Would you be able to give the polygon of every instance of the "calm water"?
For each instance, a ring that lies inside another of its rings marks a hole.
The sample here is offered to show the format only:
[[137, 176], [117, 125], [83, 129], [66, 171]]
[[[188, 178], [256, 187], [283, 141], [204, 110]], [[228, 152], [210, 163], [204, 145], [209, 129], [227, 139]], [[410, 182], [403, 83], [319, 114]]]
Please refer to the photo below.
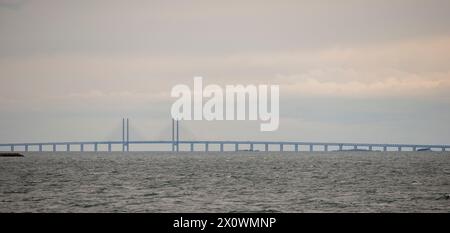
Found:
[[109, 153], [27, 153], [25, 158], [0, 158], [0, 212], [450, 212], [450, 152], [382, 152], [276, 153], [205, 153], [191, 154], [187, 153], [175, 154], [159, 152], [129, 154]]

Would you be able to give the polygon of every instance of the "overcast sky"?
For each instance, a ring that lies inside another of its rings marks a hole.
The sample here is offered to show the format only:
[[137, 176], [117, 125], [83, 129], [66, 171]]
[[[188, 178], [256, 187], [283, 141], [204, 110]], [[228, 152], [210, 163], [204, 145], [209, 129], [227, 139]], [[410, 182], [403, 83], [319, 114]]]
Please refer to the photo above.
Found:
[[192, 85], [193, 76], [203, 76], [205, 84], [280, 84], [280, 129], [275, 132], [259, 132], [259, 122], [183, 122], [182, 139], [209, 139], [321, 141], [400, 143], [450, 143], [450, 0], [424, 0], [236, 1], [126, 1], [0, 0], [0, 142], [13, 142], [121, 139], [120, 126], [122, 116], [130, 117], [132, 125], [131, 139], [168, 139], [170, 135], [170, 108], [174, 99], [170, 98], [170, 89], [177, 84]]

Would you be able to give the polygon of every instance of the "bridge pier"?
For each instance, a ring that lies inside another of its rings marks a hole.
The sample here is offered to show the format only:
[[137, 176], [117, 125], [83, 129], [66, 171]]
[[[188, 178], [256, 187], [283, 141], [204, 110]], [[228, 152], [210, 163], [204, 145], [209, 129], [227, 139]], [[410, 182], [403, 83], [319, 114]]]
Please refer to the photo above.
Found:
[[[369, 151], [417, 151], [421, 148], [431, 148], [435, 151], [449, 151], [450, 145], [443, 144], [439, 145], [400, 144], [368, 144], [332, 143], [324, 142], [316, 144], [312, 143], [281, 141], [190, 141], [186, 142], [181, 142], [186, 144], [186, 151], [189, 151], [188, 147], [190, 146], [190, 151], [194, 152], [196, 144], [205, 146], [204, 152], [216, 151], [214, 152], [227, 152], [225, 145], [235, 146], [236, 152], [243, 148], [254, 151], [260, 147], [262, 152], [263, 145], [266, 152], [277, 151], [276, 149], [270, 148], [271, 145], [275, 147], [279, 146], [279, 152], [283, 152], [287, 151], [292, 152], [308, 151], [308, 145], [310, 152], [321, 151], [328, 152], [338, 148], [341, 151], [352, 148], [356, 150], [361, 149], [366, 149]], [[71, 148], [74, 144], [77, 148], [73, 151], [78, 151], [82, 152], [89, 151], [92, 144], [94, 152], [103, 151], [107, 150], [103, 148], [103, 144], [108, 147], [107, 151], [111, 153], [115, 149], [120, 150], [120, 146], [123, 146], [122, 150], [126, 151], [130, 151], [130, 143], [155, 145], [154, 144], [170, 145], [177, 146], [176, 151], [180, 151], [180, 142], [162, 141], [136, 141], [126, 142], [123, 144], [119, 141], [94, 141], [92, 142], [81, 141], [77, 142], [54, 142], [24, 143], [16, 143], [0, 144], [1, 150], [14, 152], [15, 151], [37, 151], [41, 152], [48, 151], [59, 152], [64, 151], [71, 152]], [[112, 148], [113, 145], [117, 145], [118, 147]], [[213, 150], [209, 147], [213, 144]], [[217, 150], [214, 145], [218, 146]], [[77, 149], [79, 144], [80, 149]], [[63, 147], [58, 149], [58, 146]]]

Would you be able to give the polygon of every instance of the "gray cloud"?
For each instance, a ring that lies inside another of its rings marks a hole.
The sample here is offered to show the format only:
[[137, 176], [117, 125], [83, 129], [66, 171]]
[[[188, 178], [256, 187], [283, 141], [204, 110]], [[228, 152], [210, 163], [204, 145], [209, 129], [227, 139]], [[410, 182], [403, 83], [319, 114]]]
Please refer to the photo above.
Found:
[[294, 49], [302, 49], [377, 43], [414, 37], [449, 35], [450, 9], [450, 1], [425, 1], [418, 0], [374, 1], [238, 1], [217, 2], [207, 1], [182, 1], [175, 4], [159, 1], [76, 1], [52, 1], [44, 0], [29, 3], [26, 9], [14, 13], [0, 12], [0, 50], [3, 55], [17, 55], [66, 53], [105, 54], [117, 53], [166, 54], [217, 54], [222, 55], [246, 51], [288, 51]]
[[[440, 143], [449, 142], [450, 97], [447, 90], [450, 85], [450, 14], [450, 2], [445, 0], [423, 1], [419, 0], [371, 1], [185, 1], [176, 2], [158, 1], [43, 1], [0, 1], [0, 107], [2, 111], [0, 118], [0, 141], [55, 140], [60, 139], [72, 140], [88, 137], [103, 139], [122, 116], [128, 115], [145, 130], [143, 134], [148, 139], [155, 139], [165, 127], [171, 102], [168, 94], [172, 86], [179, 83], [191, 85], [193, 76], [202, 75], [207, 83], [227, 84], [244, 83], [277, 83], [282, 85], [281, 108], [282, 118], [279, 132], [259, 134], [257, 122], [187, 122], [183, 124], [200, 138], [273, 139]], [[235, 130], [247, 129], [237, 136]]]
[[18, 10], [22, 8], [27, 2], [30, 2], [27, 0], [0, 0], [0, 9], [3, 8], [11, 10]]

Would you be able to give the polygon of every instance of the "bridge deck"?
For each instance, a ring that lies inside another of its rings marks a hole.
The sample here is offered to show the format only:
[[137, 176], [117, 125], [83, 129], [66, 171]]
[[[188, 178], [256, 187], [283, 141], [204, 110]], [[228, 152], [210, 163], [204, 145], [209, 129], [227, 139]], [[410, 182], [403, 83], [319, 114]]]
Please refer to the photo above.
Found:
[[[450, 145], [409, 144], [390, 144], [368, 143], [346, 143], [324, 142], [308, 142], [286, 141], [209, 141], [205, 140], [197, 141], [178, 141], [164, 140], [162, 141], [90, 141], [53, 142], [46, 142], [38, 143], [34, 142], [30, 143], [8, 143], [0, 144], [0, 151], [4, 151], [5, 147], [7, 151], [28, 151], [32, 147], [37, 147], [37, 151], [57, 151], [57, 146], [66, 146], [66, 151], [84, 151], [86, 145], [90, 145], [94, 146], [94, 151], [99, 151], [99, 145], [105, 145], [108, 147], [107, 151], [114, 151], [113, 146], [122, 146], [120, 151], [130, 151], [130, 147], [133, 145], [167, 145], [172, 146], [172, 151], [181, 151], [180, 147], [183, 145], [190, 145], [190, 150], [184, 150], [187, 151], [195, 151], [195, 146], [200, 144], [205, 146], [204, 151], [210, 151], [209, 145], [219, 145], [219, 148], [214, 151], [225, 151], [224, 146], [227, 145], [234, 145], [234, 151], [238, 151], [240, 147], [244, 145], [250, 148], [247, 150], [253, 151], [256, 145], [264, 145], [264, 151], [275, 151], [269, 148], [270, 145], [277, 145], [279, 146], [277, 151], [302, 151], [306, 145], [306, 151], [328, 151], [333, 148], [340, 151], [345, 150], [365, 150], [372, 151], [378, 149], [385, 151], [391, 149], [395, 149], [398, 151], [409, 149], [412, 151], [432, 149], [444, 151], [450, 149]], [[79, 149], [75, 150], [71, 149], [71, 146], [79, 146]], [[287, 146], [295, 147], [289, 150], [285, 150]], [[53, 146], [50, 150], [44, 147]]]

